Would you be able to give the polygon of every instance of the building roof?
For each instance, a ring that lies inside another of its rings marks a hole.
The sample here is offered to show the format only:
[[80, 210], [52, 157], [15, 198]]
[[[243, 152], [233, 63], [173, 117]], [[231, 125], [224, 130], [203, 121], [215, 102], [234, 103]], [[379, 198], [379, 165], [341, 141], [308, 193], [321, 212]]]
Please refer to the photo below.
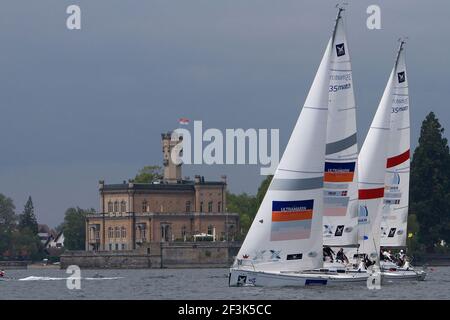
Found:
[[194, 191], [195, 185], [218, 186], [223, 186], [227, 183], [220, 181], [206, 181], [196, 182], [188, 180], [183, 180], [179, 183], [163, 183], [165, 182], [157, 183], [132, 183], [110, 184], [105, 184], [101, 187], [103, 191], [109, 191], [132, 190], [159, 190], [170, 191], [174, 190], [179, 191]]

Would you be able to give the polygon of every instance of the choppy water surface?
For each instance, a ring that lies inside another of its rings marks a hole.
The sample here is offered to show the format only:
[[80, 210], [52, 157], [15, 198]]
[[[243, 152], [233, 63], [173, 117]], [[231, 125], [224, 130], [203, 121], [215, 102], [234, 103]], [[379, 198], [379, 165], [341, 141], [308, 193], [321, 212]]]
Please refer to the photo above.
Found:
[[228, 287], [228, 269], [167, 269], [133, 270], [82, 270], [81, 290], [69, 290], [66, 285], [68, 275], [65, 270], [49, 269], [7, 270], [8, 279], [0, 282], [0, 299], [173, 299], [193, 299], [197, 300], [208, 299], [331, 299], [450, 299], [450, 267], [432, 267], [429, 271], [426, 281], [417, 282], [413, 281], [384, 284], [381, 290], [369, 290], [363, 286], [326, 287], [288, 288], [264, 288], [250, 287], [232, 288]]

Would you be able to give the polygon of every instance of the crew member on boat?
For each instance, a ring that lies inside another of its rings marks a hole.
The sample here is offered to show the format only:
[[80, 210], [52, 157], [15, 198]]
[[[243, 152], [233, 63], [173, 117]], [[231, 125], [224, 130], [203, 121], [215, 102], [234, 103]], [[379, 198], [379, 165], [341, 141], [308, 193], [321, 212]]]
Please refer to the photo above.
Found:
[[324, 246], [323, 249], [323, 260], [326, 261], [327, 259], [327, 257], [330, 262], [333, 262], [333, 255], [335, 254], [333, 250], [328, 246]]
[[0, 278], [5, 277], [6, 274], [4, 270], [2, 268], [0, 271]]
[[336, 257], [336, 261], [339, 262], [339, 261], [343, 263], [347, 263], [348, 265], [349, 261], [347, 257], [344, 252], [343, 248], [339, 248], [341, 249], [337, 252]]

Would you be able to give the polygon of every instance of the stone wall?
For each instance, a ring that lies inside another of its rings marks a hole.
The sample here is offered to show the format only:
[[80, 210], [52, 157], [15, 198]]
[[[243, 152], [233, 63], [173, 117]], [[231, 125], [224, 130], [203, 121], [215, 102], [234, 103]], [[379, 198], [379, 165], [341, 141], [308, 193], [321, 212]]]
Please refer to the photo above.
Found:
[[240, 247], [241, 243], [233, 242], [228, 243], [224, 242], [167, 242], [165, 243], [151, 243], [137, 251], [102, 251], [98, 252], [86, 251], [67, 251], [60, 256], [61, 268], [65, 269], [70, 265], [77, 265], [81, 268], [91, 268], [95, 269], [108, 268], [138, 269], [145, 268], [199, 268], [230, 267]]
[[27, 269], [28, 265], [31, 264], [31, 261], [0, 261], [0, 268], [3, 269]]

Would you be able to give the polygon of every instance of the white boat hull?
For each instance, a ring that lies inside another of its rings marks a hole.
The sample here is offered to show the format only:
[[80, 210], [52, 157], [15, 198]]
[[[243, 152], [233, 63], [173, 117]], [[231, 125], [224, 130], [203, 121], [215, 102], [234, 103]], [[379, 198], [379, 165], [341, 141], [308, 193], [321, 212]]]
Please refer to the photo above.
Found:
[[352, 274], [346, 273], [339, 274], [337, 273], [315, 272], [276, 272], [256, 271], [232, 268], [229, 275], [229, 286], [253, 286], [272, 287], [295, 286], [300, 287], [317, 285], [321, 286], [326, 285], [342, 285], [356, 283], [365, 284], [368, 277], [368, 273], [356, 273]]

